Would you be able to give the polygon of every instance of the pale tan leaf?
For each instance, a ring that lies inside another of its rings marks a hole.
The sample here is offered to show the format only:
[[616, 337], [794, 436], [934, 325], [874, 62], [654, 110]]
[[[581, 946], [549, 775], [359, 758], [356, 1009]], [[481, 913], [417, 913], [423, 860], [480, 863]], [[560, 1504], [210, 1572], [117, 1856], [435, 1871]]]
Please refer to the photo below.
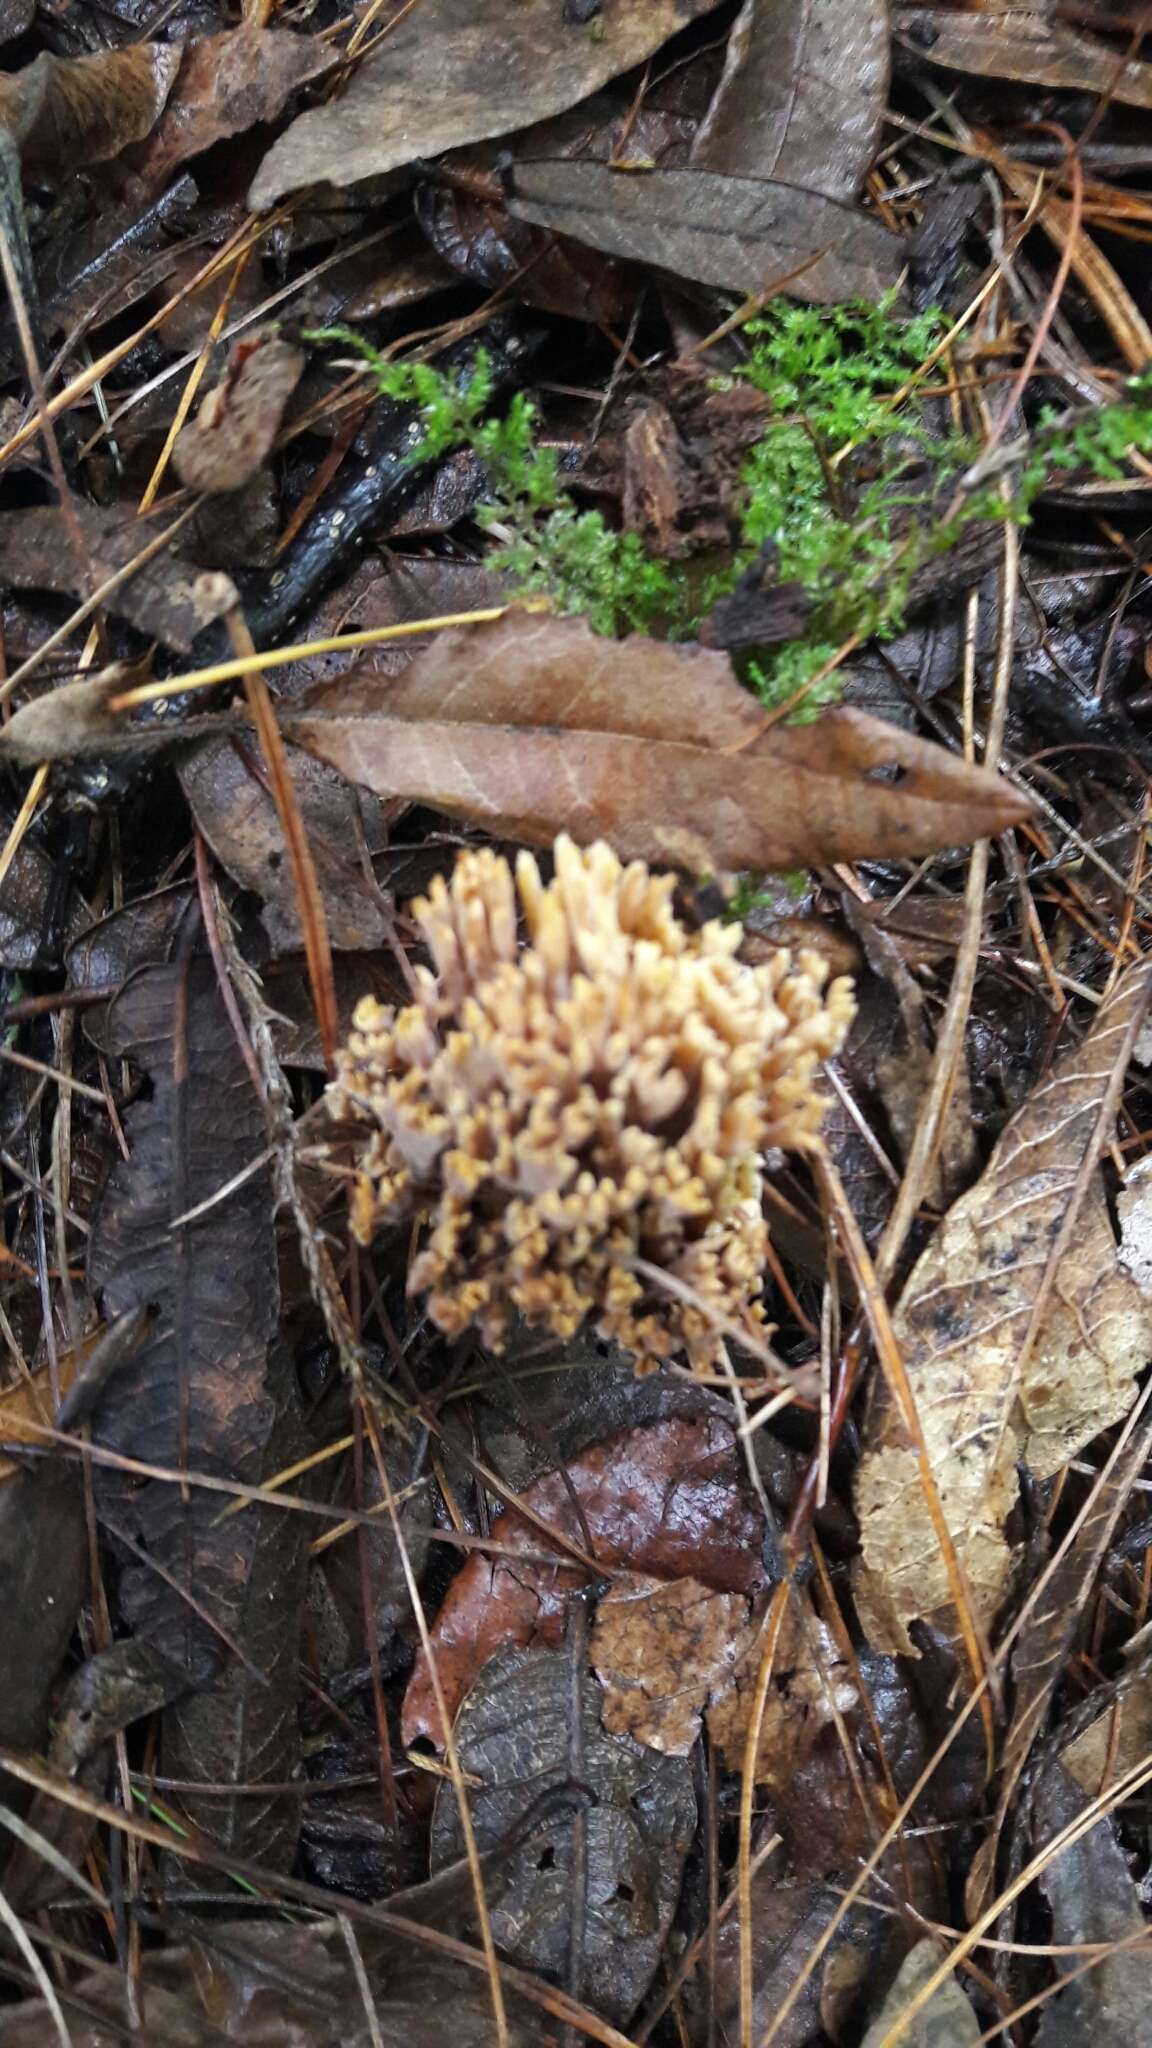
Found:
[[167, 100], [183, 56], [179, 45], [146, 42], [70, 60], [45, 52], [22, 70], [0, 78], [0, 122], [19, 147], [24, 167], [57, 176], [110, 158], [150, 133]]
[[442, 633], [395, 683], [375, 679], [336, 686], [315, 712], [284, 720], [290, 738], [380, 796], [420, 799], [510, 837], [545, 845], [565, 830], [582, 844], [607, 837], [622, 857], [679, 864], [694, 870], [792, 867], [882, 855], [915, 855], [998, 832], [1027, 815], [1027, 801], [995, 774], [969, 766], [943, 749], [852, 710], [840, 709], [805, 727], [767, 726], [764, 711], [737, 682], [726, 655], [693, 645], [673, 646], [633, 635], [619, 642], [597, 636], [580, 620], [513, 612], [490, 624]]
[[950, 7], [898, 7], [893, 24], [897, 39], [932, 64], [970, 76], [994, 77], [1106, 96], [1110, 102], [1152, 109], [1152, 65], [1126, 55], [1122, 48], [1082, 34], [1046, 11], [1015, 8], [1000, 12]]
[[[1152, 1310], [1120, 1263], [1095, 1158], [1148, 996], [1152, 969], [1143, 961], [1125, 977], [1081, 1044], [1063, 1055], [1002, 1133], [981, 1181], [954, 1205], [914, 1270], [894, 1319], [932, 1472], [977, 1614], [988, 1624], [1004, 1596], [1012, 1560], [1004, 1526], [1017, 1494], [1017, 1464], [1023, 1461], [1040, 1477], [1054, 1473], [1086, 1442], [1126, 1414], [1152, 1342]], [[950, 1609], [949, 1583], [920, 1482], [916, 1450], [891, 1399], [880, 1389], [869, 1417], [855, 1494], [863, 1554], [857, 1577], [857, 1602], [873, 1647], [915, 1653], [907, 1624]]]

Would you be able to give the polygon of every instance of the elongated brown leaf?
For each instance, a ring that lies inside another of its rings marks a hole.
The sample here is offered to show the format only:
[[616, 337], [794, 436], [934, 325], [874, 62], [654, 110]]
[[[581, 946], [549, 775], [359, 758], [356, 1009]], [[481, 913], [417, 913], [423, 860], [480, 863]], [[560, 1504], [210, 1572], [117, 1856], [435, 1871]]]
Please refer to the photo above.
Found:
[[592, 21], [573, 21], [555, 0], [470, 0], [425, 0], [401, 16], [379, 51], [362, 65], [342, 99], [300, 116], [268, 153], [250, 189], [250, 205], [262, 211], [287, 194], [319, 181], [343, 187], [449, 149], [505, 133], [567, 109], [654, 53], [667, 39], [716, 4], [716, 0], [603, 0]]
[[[133, 976], [111, 1005], [102, 1035], [107, 1052], [131, 1056], [150, 1073], [154, 1092], [126, 1117], [131, 1156], [113, 1170], [90, 1240], [90, 1274], [109, 1312], [151, 1303], [157, 1311], [150, 1333], [95, 1412], [94, 1439], [119, 1453], [165, 1467], [255, 1482], [295, 1455], [291, 1363], [275, 1338], [279, 1304], [271, 1180], [264, 1113], [229, 1023], [209, 959], [185, 956]], [[99, 1511], [112, 1539], [126, 1542], [129, 1557], [120, 1580], [120, 1607], [134, 1629], [200, 1687], [166, 1714], [162, 1732], [164, 1767], [176, 1778], [249, 1786], [288, 1778], [295, 1758], [294, 1681], [304, 1558], [299, 1517], [261, 1508], [221, 1525], [219, 1496], [162, 1479], [131, 1482], [106, 1469], [97, 1483]], [[291, 1862], [300, 1805], [273, 1792], [266, 1797], [185, 1802], [200, 1826], [241, 1853], [250, 1844], [272, 1864]]]
[[[955, 1204], [911, 1276], [894, 1320], [940, 1500], [979, 1613], [989, 1622], [1005, 1593], [1012, 1555], [1003, 1528], [1016, 1497], [1019, 1461], [1042, 1477], [1059, 1469], [1082, 1445], [1126, 1413], [1152, 1341], [1152, 1311], [1118, 1260], [1102, 1182], [1094, 1172], [1076, 1214], [1077, 1183], [1102, 1142], [1101, 1119], [1116, 1093], [1152, 983], [1152, 967], [1132, 968], [1081, 1044], [1064, 1055], [1004, 1130], [981, 1181]], [[918, 1479], [917, 1456], [892, 1405], [881, 1395], [870, 1416], [856, 1490], [863, 1554], [857, 1585], [858, 1606], [874, 1648], [914, 1650], [906, 1624], [948, 1608], [950, 1587]], [[1040, 1290], [1070, 1214], [1075, 1226], [1043, 1305]], [[1042, 1304], [1042, 1320], [1021, 1362], [1035, 1311]]]
[[764, 726], [764, 712], [736, 681], [726, 655], [693, 646], [675, 647], [636, 636], [616, 642], [594, 635], [584, 622], [515, 612], [487, 625], [444, 633], [395, 682], [359, 681], [334, 686], [322, 710], [285, 721], [290, 738], [382, 796], [419, 798], [510, 836], [545, 845], [562, 829], [583, 843], [606, 836], [623, 857], [669, 861], [698, 870], [787, 867], [883, 854], [913, 855], [997, 832], [1026, 816], [1027, 803], [996, 775], [968, 767], [941, 749], [854, 711], [840, 710], [807, 727]]
[[1120, 46], [1111, 46], [1079, 33], [1047, 12], [1012, 8], [997, 13], [946, 7], [900, 7], [895, 10], [893, 25], [898, 41], [931, 63], [955, 71], [1089, 93], [1105, 93], [1110, 101], [1146, 109], [1152, 108], [1152, 64], [1126, 56]]
[[897, 283], [903, 260], [900, 241], [873, 218], [814, 191], [758, 178], [727, 176], [705, 169], [622, 172], [600, 164], [544, 160], [516, 166], [509, 205], [512, 216], [566, 235], [617, 256], [655, 265], [682, 277], [752, 295], [787, 277], [789, 294], [816, 303], [875, 297]]
[[693, 164], [715, 171], [774, 180], [843, 201], [855, 200], [873, 155], [887, 99], [890, 36], [885, 0], [745, 0], [730, 35], [724, 73], [693, 148]]

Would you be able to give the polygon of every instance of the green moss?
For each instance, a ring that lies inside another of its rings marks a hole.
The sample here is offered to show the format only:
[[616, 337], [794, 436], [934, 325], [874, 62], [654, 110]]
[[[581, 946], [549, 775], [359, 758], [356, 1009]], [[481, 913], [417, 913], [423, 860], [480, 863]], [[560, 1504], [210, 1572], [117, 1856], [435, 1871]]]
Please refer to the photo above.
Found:
[[645, 629], [673, 638], [691, 637], [714, 600], [728, 591], [766, 541], [774, 544], [779, 579], [802, 584], [812, 603], [806, 634], [745, 667], [745, 679], [771, 707], [806, 692], [792, 716], [808, 719], [839, 695], [838, 673], [819, 675], [846, 640], [899, 632], [913, 576], [975, 519], [1025, 519], [1037, 494], [1059, 469], [1086, 469], [1096, 476], [1122, 477], [1129, 448], [1152, 451], [1152, 374], [1131, 381], [1119, 401], [1074, 415], [1046, 415], [1003, 472], [971, 476], [977, 444], [956, 430], [931, 431], [914, 377], [946, 334], [945, 316], [934, 312], [903, 320], [890, 297], [878, 303], [811, 308], [779, 300], [745, 324], [748, 358], [737, 375], [763, 393], [771, 409], [763, 434], [746, 462], [739, 537], [731, 562], [704, 584], [685, 567], [650, 556], [639, 536], [616, 531], [598, 511], [579, 510], [567, 489], [555, 450], [538, 445], [536, 407], [520, 393], [501, 417], [488, 417], [494, 379], [482, 353], [467, 380], [456, 384], [429, 364], [388, 361], [351, 329], [323, 329], [306, 338], [345, 345], [369, 364], [382, 395], [421, 407], [424, 431], [413, 460], [434, 459], [461, 445], [474, 448], [487, 470], [491, 496], [476, 516], [494, 536], [493, 563], [525, 594], [546, 593], [561, 611], [581, 614], [602, 634]]

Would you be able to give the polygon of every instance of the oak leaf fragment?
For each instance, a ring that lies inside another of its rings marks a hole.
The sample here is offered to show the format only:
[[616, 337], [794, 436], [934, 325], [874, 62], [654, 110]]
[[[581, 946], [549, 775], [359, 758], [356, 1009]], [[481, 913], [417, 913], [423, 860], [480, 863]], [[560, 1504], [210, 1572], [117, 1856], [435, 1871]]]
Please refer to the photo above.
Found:
[[273, 328], [255, 329], [233, 348], [222, 380], [206, 395], [195, 420], [183, 428], [173, 448], [173, 465], [181, 481], [190, 489], [209, 492], [233, 492], [245, 486], [270, 452], [280, 428], [285, 408], [302, 374], [306, 359], [304, 352], [278, 336]]
[[699, 1733], [703, 1708], [736, 1661], [746, 1634], [749, 1608], [744, 1596], [714, 1591], [690, 1577], [669, 1581], [642, 1574], [625, 1574], [600, 1599], [591, 1645], [590, 1658], [604, 1689], [600, 1718], [611, 1733], [623, 1733], [668, 1755], [688, 1755]]
[[995, 773], [969, 766], [939, 747], [851, 709], [837, 709], [809, 726], [770, 725], [721, 652], [632, 635], [618, 642], [595, 635], [584, 621], [513, 610], [492, 623], [444, 632], [394, 681], [363, 675], [335, 685], [313, 711], [283, 720], [289, 737], [377, 795], [425, 801], [501, 835], [539, 846], [565, 830], [582, 845], [605, 837], [623, 860], [642, 859], [696, 870], [785, 869], [866, 858], [914, 856], [998, 833], [1028, 816], [1028, 801]]
[[[1041, 1479], [1059, 1470], [1084, 1444], [1125, 1415], [1152, 1347], [1152, 1308], [1119, 1261], [1102, 1182], [1094, 1169], [1035, 1331], [1024, 1349], [1047, 1270], [1077, 1198], [1078, 1182], [1100, 1137], [1102, 1115], [1123, 1074], [1152, 983], [1152, 967], [1142, 961], [1125, 976], [1081, 1043], [1063, 1055], [1003, 1131], [981, 1180], [953, 1206], [910, 1278], [893, 1321], [939, 1497], [979, 1619], [989, 1624], [1005, 1594], [1013, 1556], [1004, 1528], [1017, 1496], [1017, 1467], [1023, 1462]], [[917, 1451], [886, 1388], [869, 1416], [855, 1493], [863, 1553], [856, 1584], [858, 1609], [873, 1648], [916, 1654], [908, 1623], [934, 1615], [946, 1626], [950, 1586], [919, 1480]]]

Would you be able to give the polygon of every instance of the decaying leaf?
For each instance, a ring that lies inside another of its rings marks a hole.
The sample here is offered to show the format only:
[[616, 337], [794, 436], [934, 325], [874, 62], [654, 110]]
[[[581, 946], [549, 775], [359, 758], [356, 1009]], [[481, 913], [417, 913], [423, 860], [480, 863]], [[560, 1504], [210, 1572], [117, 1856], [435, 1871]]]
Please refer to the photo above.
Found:
[[[155, 538], [156, 528], [119, 508], [104, 509], [74, 497], [68, 521], [58, 506], [36, 506], [0, 513], [0, 544], [6, 584], [18, 589], [48, 591], [63, 597], [88, 598], [84, 572], [89, 569], [97, 586], [126, 568]], [[114, 588], [103, 601], [107, 610], [177, 651], [188, 653], [197, 635], [236, 602], [236, 592], [226, 576], [200, 570], [181, 557], [173, 542]], [[78, 562], [72, 540], [74, 519], [84, 542], [86, 562]]]
[[[983, 2037], [980, 2021], [954, 1975], [950, 1975], [936, 1989], [920, 2012], [914, 2017], [901, 2037], [907, 2048], [976, 2048]], [[889, 1992], [865, 2036], [862, 2048], [880, 2048], [912, 1998], [935, 1972], [945, 1954], [940, 1943], [929, 1938], [917, 1943], [906, 1957]]]
[[[131, 1155], [114, 1169], [91, 1232], [90, 1277], [109, 1314], [152, 1304], [157, 1313], [150, 1334], [96, 1409], [93, 1439], [118, 1453], [177, 1471], [203, 1472], [253, 1483], [292, 1458], [294, 1399], [289, 1360], [275, 1340], [279, 1304], [271, 1180], [264, 1113], [228, 1021], [210, 959], [186, 952], [174, 963], [135, 975], [111, 1004], [101, 1037], [107, 1053], [133, 1057], [150, 1075], [154, 1092], [125, 1118]], [[240, 1785], [279, 1784], [290, 1775], [296, 1741], [294, 1686], [303, 1560], [301, 1518], [262, 1507], [221, 1525], [219, 1495], [164, 1479], [132, 1480], [105, 1468], [98, 1477], [98, 1507], [111, 1541], [126, 1543], [119, 1606], [133, 1629], [200, 1688], [164, 1717], [163, 1750], [171, 1776]], [[199, 1825], [234, 1847], [257, 1842], [266, 1861], [291, 1861], [300, 1803], [272, 1794], [188, 1804]]]
[[[1052, 1912], [1052, 1942], [1069, 1947], [1052, 1957], [1059, 1976], [1070, 1978], [1066, 1987], [1043, 2007], [1037, 2038], [1038, 2048], [1080, 2048], [1088, 2040], [1098, 2048], [1146, 2048], [1152, 2036], [1152, 1954], [1144, 1908], [1110, 1817], [1105, 1816], [1074, 1842], [1054, 1854], [1039, 1878]], [[1036, 1797], [1036, 1848], [1041, 1848], [1082, 1813], [1088, 1801], [1058, 1764], [1044, 1773]], [[1104, 1944], [1103, 1951], [1087, 1970], [1075, 1944]]]
[[160, 190], [175, 168], [222, 140], [275, 118], [299, 88], [332, 68], [336, 58], [331, 46], [319, 37], [251, 26], [246, 22], [234, 30], [194, 40], [181, 51], [177, 45], [180, 62], [169, 100], [136, 168], [150, 191]]
[[604, 1726], [612, 1733], [623, 1733], [666, 1754], [688, 1755], [699, 1733], [703, 1707], [739, 1654], [748, 1619], [748, 1602], [742, 1595], [720, 1593], [690, 1578], [666, 1581], [629, 1572], [618, 1578], [599, 1602], [591, 1646], [591, 1661], [605, 1690], [601, 1711]]
[[670, 37], [716, 4], [716, 0], [605, 0], [587, 20], [545, 0], [520, 0], [512, 14], [501, 0], [423, 0], [419, 9], [397, 19], [381, 50], [361, 65], [343, 98], [299, 117], [267, 155], [248, 195], [253, 210], [264, 210], [288, 193], [318, 182], [343, 187], [451, 149], [501, 134], [566, 110], [653, 53]]
[[[468, 1797], [477, 1843], [482, 1850], [496, 1845], [541, 1795], [566, 1783], [572, 1770], [574, 1701], [582, 1723], [577, 1739], [581, 1781], [594, 1795], [583, 1816], [587, 1842], [584, 1997], [594, 2010], [621, 2026], [636, 2007], [654, 1973], [681, 1887], [683, 1862], [697, 1825], [691, 1767], [683, 1758], [658, 1755], [622, 1734], [608, 1734], [599, 1723], [599, 1688], [587, 1673], [574, 1683], [570, 1656], [538, 1646], [506, 1650], [486, 1664], [457, 1715], [455, 1736], [463, 1769], [480, 1782]], [[550, 1826], [533, 1835], [513, 1861], [490, 1908], [495, 1941], [517, 1963], [563, 1982], [573, 1915], [572, 1816], [570, 1807]], [[444, 1784], [434, 1812], [431, 1849], [433, 1870], [459, 1859], [464, 1849], [455, 1791]]]
[[418, 797], [509, 837], [541, 845], [566, 830], [581, 844], [605, 836], [623, 858], [663, 861], [697, 870], [790, 868], [881, 855], [914, 855], [998, 832], [1027, 815], [1027, 802], [996, 775], [968, 766], [941, 749], [849, 709], [838, 710], [807, 727], [765, 726], [764, 712], [736, 680], [726, 655], [698, 647], [665, 644], [634, 635], [617, 642], [595, 635], [583, 621], [513, 612], [490, 624], [445, 632], [386, 688], [374, 679], [333, 686], [320, 709], [284, 720], [288, 736], [378, 795]]
[[770, 179], [848, 202], [855, 200], [873, 156], [887, 99], [890, 25], [884, 0], [753, 0], [745, 0], [730, 34], [724, 74], [693, 147], [693, 163], [713, 171]]
[[816, 192], [791, 185], [698, 169], [622, 172], [599, 164], [544, 160], [516, 165], [509, 204], [512, 216], [569, 236], [615, 256], [655, 265], [676, 275], [752, 296], [787, 278], [789, 294], [814, 303], [876, 297], [897, 283], [903, 260], [900, 241], [875, 219]]
[[[690, 1577], [717, 1591], [749, 1595], [762, 1584], [761, 1516], [745, 1489], [732, 1428], [718, 1419], [666, 1420], [596, 1445], [560, 1473], [553, 1473], [524, 1489], [521, 1498], [532, 1519], [510, 1508], [495, 1520], [494, 1533], [513, 1552], [548, 1553], [550, 1529], [581, 1550], [590, 1536], [600, 1566], [620, 1565], [664, 1579]], [[579, 1568], [559, 1561], [553, 1566], [475, 1554], [454, 1580], [432, 1630], [432, 1650], [448, 1713], [452, 1715], [478, 1668], [506, 1644], [557, 1643], [562, 1637], [568, 1597], [584, 1580]], [[444, 1737], [424, 1655], [419, 1656], [405, 1698], [401, 1729], [406, 1743], [426, 1735], [439, 1745]], [[582, 1512], [574, 1513], [569, 1485]]]
[[44, 53], [27, 66], [0, 79], [0, 125], [18, 146], [24, 168], [55, 176], [111, 158], [151, 132], [169, 96], [181, 62], [179, 45], [143, 42], [71, 60]]
[[270, 452], [280, 428], [285, 409], [307, 362], [304, 352], [279, 336], [274, 328], [256, 328], [233, 347], [224, 376], [204, 400], [194, 421], [183, 428], [173, 448], [173, 464], [181, 481], [190, 489], [207, 492], [234, 492], [246, 485]]
[[[1093, 1168], [1092, 1149], [1106, 1142], [1101, 1115], [1114, 1096], [1145, 1006], [1152, 970], [1142, 963], [1130, 970], [1079, 1046], [1064, 1054], [1005, 1129], [978, 1184], [954, 1205], [908, 1282], [894, 1321], [936, 1486], [978, 1614], [988, 1623], [1004, 1595], [1012, 1556], [1003, 1527], [1016, 1497], [1019, 1461], [1042, 1477], [1057, 1470], [1086, 1442], [1126, 1413], [1152, 1340], [1152, 1311], [1119, 1261], [1101, 1180], [1094, 1171], [1076, 1213], [1072, 1240], [1061, 1246], [1080, 1177]], [[863, 1557], [857, 1581], [858, 1606], [874, 1647], [915, 1652], [906, 1625], [949, 1607], [949, 1585], [919, 1481], [917, 1455], [891, 1398], [885, 1390], [869, 1417], [856, 1491]], [[1019, 1362], [1054, 1248], [1063, 1253], [1021, 1367]]]
[[[180, 766], [181, 782], [198, 825], [225, 870], [241, 885], [262, 897], [266, 929], [277, 954], [301, 947], [297, 897], [279, 820], [255, 737], [244, 736], [243, 741], [209, 740]], [[335, 948], [368, 951], [386, 944], [389, 928], [386, 901], [371, 879], [361, 811], [372, 804], [332, 770], [296, 749], [287, 750], [292, 780], [324, 901], [331, 943]]]
[[1021, 81], [1037, 85], [1105, 95], [1108, 101], [1145, 109], [1152, 108], [1152, 65], [1126, 54], [1122, 48], [1077, 32], [1053, 10], [1020, 5], [999, 12], [947, 7], [901, 6], [894, 11], [893, 28], [899, 40], [920, 58], [962, 74]]

